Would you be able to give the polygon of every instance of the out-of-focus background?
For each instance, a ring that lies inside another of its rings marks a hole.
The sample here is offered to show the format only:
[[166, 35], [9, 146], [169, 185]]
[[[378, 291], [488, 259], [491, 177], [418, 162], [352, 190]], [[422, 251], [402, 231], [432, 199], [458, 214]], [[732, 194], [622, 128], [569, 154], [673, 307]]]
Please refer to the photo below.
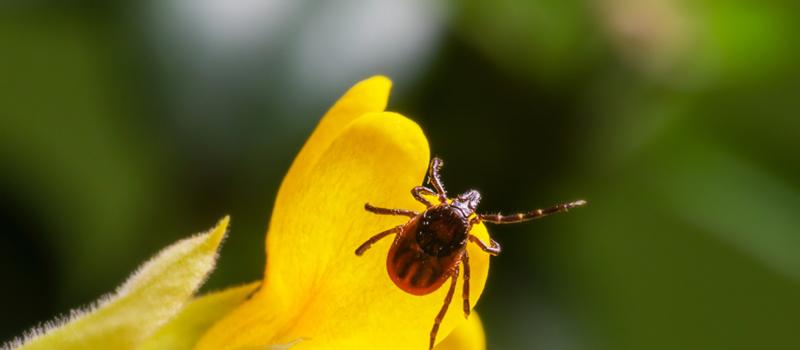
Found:
[[477, 308], [485, 321], [490, 349], [800, 349], [800, 91], [800, 3], [740, 0], [601, 0], [579, 1], [541, 0], [449, 1], [272, 0], [10, 1], [0, 3], [0, 243], [0, 339], [5, 340], [40, 322], [89, 302], [118, 285], [141, 262], [172, 241], [207, 228], [227, 212], [233, 216], [232, 232], [223, 249], [221, 260], [205, 291], [260, 278], [264, 259], [263, 239], [275, 193], [289, 164], [323, 112], [355, 81], [381, 72], [396, 81], [389, 108], [416, 119], [429, 136], [433, 152], [446, 160], [443, 178], [451, 191], [479, 188], [484, 195], [483, 210], [511, 212], [581, 198], [589, 199], [589, 207], [533, 223], [491, 229], [506, 250], [493, 261], [488, 287]]

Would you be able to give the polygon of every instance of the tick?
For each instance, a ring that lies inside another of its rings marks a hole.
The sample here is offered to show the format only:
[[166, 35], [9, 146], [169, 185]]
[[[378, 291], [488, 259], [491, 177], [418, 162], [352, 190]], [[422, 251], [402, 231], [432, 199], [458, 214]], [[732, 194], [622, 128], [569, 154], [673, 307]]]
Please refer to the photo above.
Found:
[[[437, 290], [450, 278], [450, 285], [442, 307], [436, 316], [430, 335], [429, 349], [433, 348], [440, 324], [444, 317], [452, 300], [460, 271], [463, 266], [463, 310], [466, 318], [470, 315], [469, 288], [470, 271], [469, 258], [466, 248], [468, 241], [477, 244], [480, 249], [494, 257], [502, 251], [500, 245], [491, 238], [489, 245], [470, 233], [472, 226], [477, 223], [486, 222], [497, 224], [506, 224], [522, 222], [561, 212], [586, 204], [584, 199], [543, 209], [510, 215], [490, 214], [477, 214], [476, 210], [481, 197], [479, 191], [471, 190], [452, 199], [448, 198], [439, 176], [443, 161], [434, 157], [429, 168], [428, 181], [434, 188], [419, 186], [412, 188], [411, 195], [427, 207], [422, 213], [411, 210], [379, 208], [366, 203], [365, 209], [375, 214], [407, 216], [411, 218], [405, 223], [374, 235], [356, 249], [355, 254], [360, 256], [378, 241], [392, 234], [396, 235], [387, 256], [387, 269], [389, 276], [396, 286], [408, 293], [420, 296], [429, 294]], [[431, 203], [424, 195], [437, 196], [438, 204]]]

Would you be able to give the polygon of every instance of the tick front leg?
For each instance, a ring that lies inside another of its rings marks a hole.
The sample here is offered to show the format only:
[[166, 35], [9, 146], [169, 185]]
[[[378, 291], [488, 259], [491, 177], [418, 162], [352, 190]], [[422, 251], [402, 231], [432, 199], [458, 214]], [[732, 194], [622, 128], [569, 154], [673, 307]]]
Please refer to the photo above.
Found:
[[470, 301], [470, 268], [468, 252], [465, 249], [462, 259], [462, 265], [464, 266], [463, 285], [462, 295], [463, 299], [463, 309], [465, 318], [469, 317], [471, 312]]
[[451, 284], [448, 291], [443, 303], [443, 307], [441, 308], [434, 321], [434, 324], [430, 334], [429, 350], [431, 350], [434, 348], [436, 336], [438, 332], [441, 323], [445, 315], [452, 300], [455, 290], [457, 279], [460, 272], [459, 265], [456, 265], [452, 275]]
[[385, 231], [379, 233], [370, 238], [355, 250], [355, 255], [360, 256], [374, 244], [383, 238], [391, 234], [400, 232], [402, 225], [400, 225]]
[[432, 203], [425, 198], [422, 194], [428, 195], [432, 195], [436, 196], [437, 193], [430, 189], [426, 187], [422, 186], [419, 186], [412, 188], [411, 193], [415, 199], [423, 204], [427, 207], [431, 207]]
[[476, 244], [485, 252], [491, 255], [496, 256], [502, 251], [501, 246], [497, 242], [490, 238], [491, 246], [488, 245], [477, 237], [473, 235], [470, 235], [469, 238], [470, 241]]
[[412, 217], [416, 217], [419, 213], [415, 211], [402, 209], [392, 209], [376, 207], [368, 203], [365, 203], [364, 209], [376, 214], [385, 215], [398, 215]]
[[441, 180], [440, 179], [439, 172], [442, 167], [444, 162], [439, 157], [434, 157], [431, 162], [429, 169], [429, 176], [428, 181], [432, 184], [438, 195], [438, 197], [441, 203], [446, 203], [447, 199], [447, 195]]
[[557, 213], [564, 212], [576, 207], [582, 206], [586, 204], [586, 200], [579, 200], [574, 202], [557, 205], [546, 209], [538, 209], [525, 213], [521, 213], [508, 215], [492, 214], [479, 214], [480, 220], [496, 224], [508, 224], [515, 223], [537, 219], [549, 215]]

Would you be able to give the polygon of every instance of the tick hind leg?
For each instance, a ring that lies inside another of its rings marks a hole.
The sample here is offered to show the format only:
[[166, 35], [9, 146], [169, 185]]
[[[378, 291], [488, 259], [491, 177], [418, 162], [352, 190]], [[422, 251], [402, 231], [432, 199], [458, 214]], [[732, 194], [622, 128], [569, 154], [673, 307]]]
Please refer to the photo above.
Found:
[[400, 232], [402, 225], [401, 225], [379, 233], [370, 238], [355, 250], [355, 255], [360, 256], [374, 244], [383, 238], [391, 234]]
[[459, 265], [456, 265], [451, 278], [451, 283], [447, 294], [444, 300], [443, 305], [436, 317], [434, 321], [434, 324], [430, 334], [429, 350], [433, 349], [435, 344], [435, 340], [441, 323], [445, 315], [452, 300], [455, 290], [457, 280], [460, 272]]
[[470, 268], [468, 252], [465, 249], [462, 259], [462, 264], [464, 268], [462, 298], [463, 296], [463, 310], [465, 318], [469, 316], [471, 312], [470, 301]]
[[395, 215], [413, 217], [417, 216], [419, 213], [415, 211], [402, 209], [392, 209], [376, 207], [366, 202], [364, 208], [368, 211], [376, 214], [383, 215]]
[[574, 202], [557, 205], [546, 209], [538, 209], [528, 212], [508, 215], [492, 214], [480, 214], [479, 216], [480, 220], [496, 224], [508, 224], [515, 223], [537, 219], [549, 215], [567, 211], [573, 208], [587, 204], [585, 200], [579, 200]]
[[493, 256], [497, 256], [501, 253], [502, 249], [499, 243], [490, 238], [490, 245], [488, 245], [479, 238], [473, 235], [470, 235], [469, 238], [470, 241], [476, 244], [485, 252]]

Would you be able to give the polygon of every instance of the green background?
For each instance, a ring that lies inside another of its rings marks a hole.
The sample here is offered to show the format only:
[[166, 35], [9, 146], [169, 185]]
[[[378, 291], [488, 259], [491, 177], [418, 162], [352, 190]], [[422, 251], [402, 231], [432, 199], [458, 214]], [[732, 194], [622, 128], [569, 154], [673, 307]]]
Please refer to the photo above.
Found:
[[791, 349], [800, 347], [800, 85], [800, 52], [795, 39], [800, 30], [800, 3], [738, 0], [721, 1], [617, 0], [574, 1], [522, 0], [428, 2], [388, 1], [381, 6], [359, 1], [312, 2], [283, 0], [249, 10], [252, 1], [155, 1], [136, 3], [93, 1], [11, 1], [0, 4], [0, 247], [0, 340], [7, 340], [34, 325], [92, 301], [117, 286], [140, 263], [170, 242], [212, 226], [224, 213], [233, 215], [232, 232], [222, 251], [220, 265], [203, 290], [212, 290], [260, 278], [264, 262], [263, 237], [281, 177], [320, 116], [353, 82], [374, 74], [387, 74], [396, 81], [389, 109], [413, 118], [426, 130], [433, 152], [447, 161], [442, 177], [451, 192], [477, 188], [483, 193], [482, 210], [511, 212], [585, 197], [590, 206], [538, 222], [490, 229], [505, 251], [493, 261], [487, 288], [477, 308], [485, 323], [490, 349]]

